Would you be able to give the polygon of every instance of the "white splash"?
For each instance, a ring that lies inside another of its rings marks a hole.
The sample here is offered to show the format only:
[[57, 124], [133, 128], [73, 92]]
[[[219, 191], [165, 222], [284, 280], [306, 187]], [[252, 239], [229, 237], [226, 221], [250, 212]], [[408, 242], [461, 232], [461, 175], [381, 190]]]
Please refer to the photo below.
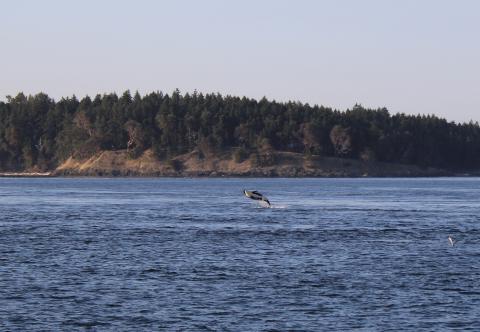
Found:
[[274, 209], [285, 209], [288, 207], [285, 205], [272, 205], [271, 208]]

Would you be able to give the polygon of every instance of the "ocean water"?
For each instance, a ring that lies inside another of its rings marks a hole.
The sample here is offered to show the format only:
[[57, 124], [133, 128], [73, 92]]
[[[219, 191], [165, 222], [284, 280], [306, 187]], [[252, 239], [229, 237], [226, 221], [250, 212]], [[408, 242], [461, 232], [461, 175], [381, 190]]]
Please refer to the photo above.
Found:
[[[480, 178], [398, 179], [229, 179], [41, 178], [0, 178], [0, 331], [281, 331], [480, 331]], [[268, 196], [274, 208], [264, 208], [243, 196], [242, 189], [256, 189]], [[456, 241], [450, 246], [448, 235]]]

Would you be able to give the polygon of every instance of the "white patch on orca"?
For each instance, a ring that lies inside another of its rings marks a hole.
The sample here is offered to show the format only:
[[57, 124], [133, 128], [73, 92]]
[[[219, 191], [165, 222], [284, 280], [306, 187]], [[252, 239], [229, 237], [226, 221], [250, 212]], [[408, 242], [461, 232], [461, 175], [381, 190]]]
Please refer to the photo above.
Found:
[[259, 201], [259, 205], [264, 208], [273, 208], [273, 206], [268, 203], [264, 201]]

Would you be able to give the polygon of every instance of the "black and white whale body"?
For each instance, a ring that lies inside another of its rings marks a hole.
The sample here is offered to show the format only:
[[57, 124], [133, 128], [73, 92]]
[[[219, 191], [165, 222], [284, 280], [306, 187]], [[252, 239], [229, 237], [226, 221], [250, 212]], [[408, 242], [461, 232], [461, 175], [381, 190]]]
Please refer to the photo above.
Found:
[[245, 196], [251, 199], [256, 200], [263, 201], [267, 203], [269, 208], [271, 205], [267, 197], [257, 191], [252, 191], [244, 190], [244, 192]]

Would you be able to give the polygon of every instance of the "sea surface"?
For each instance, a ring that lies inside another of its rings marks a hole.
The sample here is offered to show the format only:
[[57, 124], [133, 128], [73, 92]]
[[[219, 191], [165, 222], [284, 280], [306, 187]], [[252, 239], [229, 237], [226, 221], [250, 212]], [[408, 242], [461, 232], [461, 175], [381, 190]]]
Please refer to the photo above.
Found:
[[[215, 179], [127, 178], [0, 178], [0, 331], [366, 331], [480, 331], [480, 178], [397, 179], [345, 179], [219, 178]], [[242, 189], [258, 190], [270, 199], [274, 208], [265, 208], [242, 195]], [[451, 247], [449, 236], [456, 242]]]

